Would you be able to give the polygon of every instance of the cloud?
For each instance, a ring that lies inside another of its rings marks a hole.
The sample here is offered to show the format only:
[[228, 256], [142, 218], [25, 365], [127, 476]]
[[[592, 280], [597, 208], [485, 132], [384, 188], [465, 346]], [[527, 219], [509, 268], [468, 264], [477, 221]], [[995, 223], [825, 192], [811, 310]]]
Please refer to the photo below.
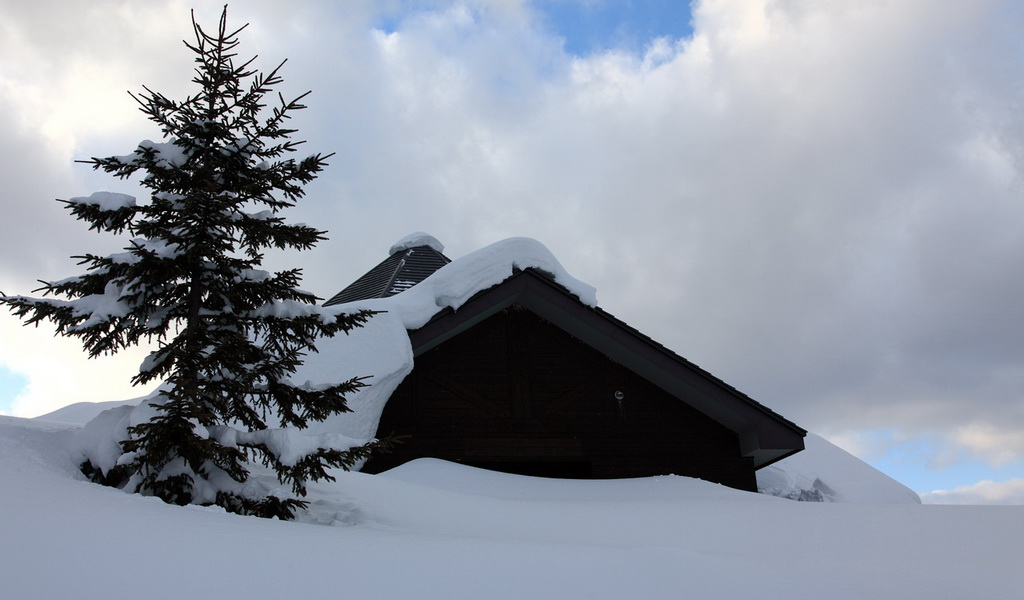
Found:
[[3, 366], [25, 378], [24, 390], [14, 397], [3, 399], [4, 413], [24, 417], [38, 416], [75, 402], [98, 402], [129, 399], [144, 396], [156, 386], [132, 387], [129, 382], [131, 375], [137, 372], [147, 350], [135, 348], [115, 355], [88, 359], [77, 340], [53, 337], [53, 328], [46, 326], [35, 328], [22, 327], [14, 318], [4, 315], [0, 319], [0, 336], [6, 348], [17, 348], [16, 352], [3, 352]]
[[1008, 430], [992, 424], [978, 423], [971, 423], [955, 430], [952, 436], [956, 443], [972, 452], [977, 456], [982, 457], [995, 466], [999, 466], [1024, 456], [1024, 430], [1016, 429]]
[[987, 480], [971, 485], [958, 487], [950, 490], [938, 490], [920, 495], [924, 504], [961, 504], [1016, 505], [1024, 504], [1024, 479], [1016, 478], [1001, 482]]

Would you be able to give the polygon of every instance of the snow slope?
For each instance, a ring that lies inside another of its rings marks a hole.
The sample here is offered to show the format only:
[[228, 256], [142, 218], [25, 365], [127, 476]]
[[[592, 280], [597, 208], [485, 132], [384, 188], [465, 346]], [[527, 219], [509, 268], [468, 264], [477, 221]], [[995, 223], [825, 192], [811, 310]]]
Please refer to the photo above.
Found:
[[1018, 563], [1024, 552], [1024, 507], [896, 504], [806, 503], [743, 492], [683, 477], [601, 481], [548, 480], [488, 472], [434, 460], [416, 461], [382, 475], [340, 472], [337, 483], [311, 485], [312, 510], [307, 523], [273, 521], [227, 514], [217, 509], [175, 506], [82, 481], [68, 450], [77, 429], [63, 424], [4, 417], [0, 419], [0, 571], [0, 597], [101, 599], [136, 598], [473, 598], [684, 598], [845, 599], [1017, 597], [1024, 582]]
[[807, 501], [868, 503], [909, 503], [920, 504], [921, 500], [917, 493], [816, 434], [808, 433], [805, 439], [805, 450], [767, 467], [757, 470], [758, 491], [762, 493], [792, 499]]
[[136, 406], [147, 397], [140, 397], [127, 400], [99, 402], [78, 402], [65, 406], [46, 414], [36, 417], [37, 420], [74, 425], [83, 425], [97, 416], [102, 412], [109, 409], [127, 405]]

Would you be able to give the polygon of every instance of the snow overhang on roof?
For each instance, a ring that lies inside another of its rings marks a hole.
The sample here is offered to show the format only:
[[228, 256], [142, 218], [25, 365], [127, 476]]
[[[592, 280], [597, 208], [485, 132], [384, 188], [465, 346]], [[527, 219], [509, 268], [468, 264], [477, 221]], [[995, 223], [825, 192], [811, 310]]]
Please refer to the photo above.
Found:
[[425, 246], [439, 253], [443, 253], [444, 249], [444, 245], [434, 237], [428, 234], [421, 232], [414, 232], [392, 245], [388, 252], [389, 256], [408, 249]]

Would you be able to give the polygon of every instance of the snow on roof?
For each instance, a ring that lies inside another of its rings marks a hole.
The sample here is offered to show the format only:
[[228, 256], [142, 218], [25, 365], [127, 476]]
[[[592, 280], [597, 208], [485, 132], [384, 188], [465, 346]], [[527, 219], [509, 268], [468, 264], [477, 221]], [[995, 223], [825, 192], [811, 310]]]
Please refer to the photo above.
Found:
[[389, 256], [404, 250], [420, 246], [426, 246], [430, 247], [439, 253], [443, 253], [444, 247], [436, 238], [428, 234], [421, 232], [415, 232], [406, 236], [391, 246], [388, 252]]
[[456, 310], [475, 294], [505, 281], [517, 271], [533, 268], [545, 273], [587, 306], [597, 307], [596, 289], [571, 276], [545, 246], [536, 240], [519, 237], [500, 241], [455, 260], [441, 268], [425, 280], [400, 294], [387, 298], [363, 300], [337, 306], [344, 312], [365, 309], [394, 312], [400, 315], [407, 329], [413, 330], [421, 327], [440, 311], [449, 308]]

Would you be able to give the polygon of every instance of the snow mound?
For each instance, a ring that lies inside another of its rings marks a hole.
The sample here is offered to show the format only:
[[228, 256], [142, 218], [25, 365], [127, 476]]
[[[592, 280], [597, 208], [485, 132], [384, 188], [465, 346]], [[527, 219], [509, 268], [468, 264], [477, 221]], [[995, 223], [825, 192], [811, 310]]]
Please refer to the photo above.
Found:
[[551, 501], [555, 500], [572, 501], [583, 499], [593, 502], [642, 498], [646, 501], [675, 500], [688, 496], [709, 500], [717, 499], [725, 501], [747, 498], [749, 493], [699, 479], [672, 475], [636, 478], [591, 480], [538, 477], [498, 472], [433, 458], [414, 459], [377, 476], [433, 489], [498, 499], [515, 500]]
[[[372, 317], [368, 322], [346, 334], [317, 341], [318, 353], [308, 354], [292, 379], [297, 382], [308, 382], [313, 385], [331, 384], [357, 377], [365, 377], [368, 386], [347, 397], [350, 412], [333, 416], [322, 422], [310, 424], [308, 431], [315, 434], [338, 433], [357, 439], [371, 439], [375, 437], [377, 426], [385, 404], [397, 387], [413, 367], [413, 352], [402, 316], [395, 312], [383, 312]], [[346, 310], [339, 306], [339, 312]]]
[[912, 490], [819, 436], [809, 432], [805, 439], [805, 450], [767, 467], [761, 469], [756, 473], [759, 493], [803, 501], [860, 503], [921, 503], [920, 497]]
[[444, 247], [436, 238], [428, 234], [421, 232], [415, 232], [406, 236], [391, 246], [388, 252], [389, 256], [401, 251], [421, 246], [427, 246], [439, 253], [443, 253]]
[[80, 402], [68, 405], [35, 418], [36, 420], [82, 426], [95, 418], [103, 411], [125, 405], [136, 406], [147, 397], [141, 397], [129, 400], [98, 402]]

